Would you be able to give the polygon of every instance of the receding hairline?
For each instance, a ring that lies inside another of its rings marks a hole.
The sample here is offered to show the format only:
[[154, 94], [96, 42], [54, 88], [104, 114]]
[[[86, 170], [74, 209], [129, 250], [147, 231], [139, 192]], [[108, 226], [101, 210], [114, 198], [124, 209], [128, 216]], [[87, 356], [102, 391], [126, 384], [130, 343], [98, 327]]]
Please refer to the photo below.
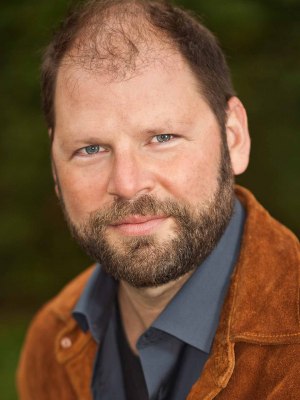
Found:
[[56, 108], [56, 102], [58, 91], [69, 92], [73, 95], [74, 90], [77, 90], [85, 80], [94, 79], [99, 80], [100, 83], [104, 85], [117, 84], [123, 81], [128, 81], [138, 76], [140, 76], [143, 80], [143, 73], [147, 74], [149, 70], [153, 70], [159, 75], [163, 69], [169, 74], [169, 70], [174, 78], [175, 79], [183, 73], [189, 72], [190, 77], [188, 86], [196, 91], [201, 99], [205, 101], [210, 108], [211, 107], [204, 94], [201, 84], [189, 64], [179, 51], [161, 48], [159, 44], [155, 50], [155, 55], [151, 54], [151, 57], [145, 56], [147, 58], [141, 60], [141, 64], [136, 67], [134, 71], [129, 71], [126, 77], [112, 75], [110, 72], [104, 73], [103, 68], [87, 68], [83, 65], [72, 62], [72, 59], [63, 63], [61, 65], [57, 74], [57, 80], [55, 97], [54, 102], [54, 108]]
[[49, 128], [55, 128], [54, 100], [56, 88], [57, 75], [62, 64], [75, 64], [91, 71], [99, 70], [101, 74], [110, 75], [110, 79], [123, 80], [139, 72], [140, 67], [151, 63], [155, 57], [152, 51], [154, 42], [158, 43], [166, 49], [178, 51], [184, 58], [199, 83], [198, 85], [215, 114], [222, 127], [226, 118], [227, 101], [234, 93], [228, 67], [224, 56], [216, 38], [201, 22], [193, 13], [172, 5], [163, 0], [87, 0], [78, 7], [72, 8], [44, 53], [42, 69], [42, 94], [43, 108]]
[[[143, 67], [148, 65], [160, 59], [162, 54], [172, 54], [180, 52], [173, 40], [166, 34], [162, 32], [151, 23], [146, 12], [142, 6], [131, 0], [127, 0], [125, 4], [117, 4], [112, 6], [101, 15], [87, 16], [85, 23], [77, 33], [70, 47], [61, 60], [58, 68], [63, 65], [76, 65], [90, 71], [100, 71], [104, 75], [109, 75], [113, 79], [126, 79]], [[138, 23], [136, 23], [136, 17], [140, 17]]]

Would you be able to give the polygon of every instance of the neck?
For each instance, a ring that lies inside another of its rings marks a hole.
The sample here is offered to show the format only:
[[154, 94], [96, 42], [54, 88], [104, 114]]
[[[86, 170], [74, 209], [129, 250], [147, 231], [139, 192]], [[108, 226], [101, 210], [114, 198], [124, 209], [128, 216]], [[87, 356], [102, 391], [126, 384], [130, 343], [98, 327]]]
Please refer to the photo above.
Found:
[[137, 354], [136, 344], [139, 337], [150, 327], [153, 322], [161, 313], [191, 275], [193, 271], [192, 271], [176, 280], [160, 286], [159, 287], [145, 288], [135, 288], [129, 285], [128, 283], [121, 281], [119, 286], [118, 297], [121, 316], [126, 336], [131, 349]]

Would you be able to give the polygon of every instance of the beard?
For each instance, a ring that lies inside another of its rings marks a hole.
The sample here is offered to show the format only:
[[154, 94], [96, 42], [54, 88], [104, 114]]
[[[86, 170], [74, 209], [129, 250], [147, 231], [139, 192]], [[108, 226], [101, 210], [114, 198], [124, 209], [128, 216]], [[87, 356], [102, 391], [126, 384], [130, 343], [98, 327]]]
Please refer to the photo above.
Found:
[[[137, 288], [154, 287], [162, 285], [175, 280], [197, 268], [214, 249], [223, 233], [232, 215], [234, 201], [233, 176], [227, 144], [223, 139], [217, 184], [217, 188], [212, 198], [193, 207], [189, 204], [183, 204], [171, 199], [161, 200], [149, 194], [142, 195], [135, 200], [116, 199], [111, 205], [95, 211], [91, 213], [87, 221], [77, 226], [72, 222], [63, 201], [62, 192], [60, 198], [64, 214], [73, 237], [91, 258], [102, 265], [105, 272], [117, 280], [122, 280]], [[132, 215], [153, 216], [159, 215], [169, 217], [174, 221], [172, 235], [160, 241], [158, 236], [153, 235], [119, 237], [114, 243], [108, 232], [109, 225], [115, 224]]]

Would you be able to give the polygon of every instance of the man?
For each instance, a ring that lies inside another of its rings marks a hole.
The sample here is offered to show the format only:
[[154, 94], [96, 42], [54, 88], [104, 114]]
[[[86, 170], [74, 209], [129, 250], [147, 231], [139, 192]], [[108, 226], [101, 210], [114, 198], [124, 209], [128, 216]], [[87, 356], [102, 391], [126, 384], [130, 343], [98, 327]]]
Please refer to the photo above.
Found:
[[43, 104], [52, 144], [52, 164], [56, 191], [72, 234], [97, 264], [72, 282], [38, 314], [31, 327], [23, 350], [18, 373], [19, 392], [21, 400], [64, 399], [158, 399], [295, 399], [299, 397], [299, 253], [298, 242], [291, 232], [272, 218], [246, 189], [234, 186], [234, 175], [244, 172], [248, 164], [250, 145], [246, 113], [240, 100], [235, 96], [224, 57], [213, 35], [186, 12], [165, 3], [134, 0], [99, 0], [85, 3], [70, 14], [46, 51], [42, 69]]

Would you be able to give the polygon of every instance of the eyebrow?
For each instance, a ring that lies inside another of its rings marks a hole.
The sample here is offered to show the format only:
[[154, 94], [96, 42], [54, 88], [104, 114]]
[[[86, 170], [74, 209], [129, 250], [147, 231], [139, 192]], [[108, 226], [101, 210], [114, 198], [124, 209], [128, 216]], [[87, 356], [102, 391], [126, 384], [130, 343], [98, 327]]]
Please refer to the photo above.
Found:
[[75, 139], [72, 143], [77, 144], [84, 145], [88, 145], [98, 143], [100, 141], [101, 141], [99, 137], [94, 136], [90, 136], [88, 137]]
[[[138, 135], [143, 136], [153, 136], [158, 135], [164, 133], [176, 133], [177, 130], [186, 126], [190, 124], [186, 121], [176, 121], [176, 125], [172, 120], [168, 120], [161, 125], [157, 125], [150, 129], [144, 128], [146, 129], [140, 129], [138, 126], [137, 129]], [[99, 137], [94, 133], [89, 134], [85, 137], [83, 134], [81, 137], [71, 138], [70, 139], [66, 138], [61, 142], [62, 147], [69, 146], [70, 142], [72, 145], [83, 146], [93, 144], [97, 144], [101, 142], [106, 141], [109, 136], [109, 133], [101, 133], [99, 129]], [[79, 136], [79, 132], [73, 132], [74, 136]], [[176, 129], [175, 124], [177, 127]]]
[[160, 134], [163, 132], [171, 133], [176, 131], [178, 128], [179, 127], [181, 128], [186, 126], [189, 125], [189, 121], [172, 120], [168, 119], [170, 120], [165, 121], [163, 125], [161, 126], [157, 126], [153, 128], [149, 129], [146, 129], [142, 131], [143, 134], [147, 134], [151, 135], [151, 134], [155, 135]]
[[153, 135], [154, 136], [163, 133], [170, 133], [174, 131], [174, 128], [173, 130], [170, 126], [168, 127], [161, 128], [157, 127], [153, 129], [147, 129], [143, 131], [141, 131], [142, 134], [149, 135], [149, 136]]

